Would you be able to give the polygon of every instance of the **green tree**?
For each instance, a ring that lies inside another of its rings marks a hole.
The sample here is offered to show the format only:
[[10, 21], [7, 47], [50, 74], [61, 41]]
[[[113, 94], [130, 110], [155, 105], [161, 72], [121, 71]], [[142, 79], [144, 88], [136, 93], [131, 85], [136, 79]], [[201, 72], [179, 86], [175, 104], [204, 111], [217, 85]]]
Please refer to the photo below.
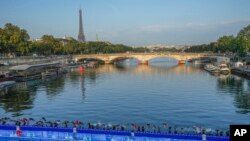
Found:
[[236, 44], [237, 45], [236, 49], [240, 56], [244, 56], [248, 53], [246, 52], [249, 52], [250, 46], [250, 25], [248, 25], [248, 26], [242, 29], [238, 34], [236, 38], [237, 38], [236, 41], [235, 45]]
[[63, 46], [63, 53], [66, 54], [73, 54], [77, 53], [77, 52], [79, 49], [79, 45], [77, 41], [75, 40], [71, 40], [67, 42], [66, 45]]
[[241, 30], [240, 31], [237, 36], [248, 36], [246, 37], [250, 38], [250, 24]]
[[47, 54], [61, 54], [63, 51], [62, 43], [58, 42], [60, 41], [58, 40], [51, 35], [43, 35], [42, 37], [42, 41], [45, 45], [48, 51], [47, 50]]
[[218, 47], [219, 51], [224, 52], [229, 51], [233, 51], [232, 46], [234, 40], [234, 36], [230, 35], [232, 36], [224, 36], [218, 39], [217, 44], [218, 42]]
[[245, 35], [241, 35], [239, 36], [238, 36], [236, 41], [237, 45], [237, 48], [236, 49], [240, 56], [245, 56], [249, 50], [250, 48], [250, 42], [249, 38]]
[[0, 52], [3, 53], [4, 53], [5, 49], [4, 43], [3, 40], [3, 30], [4, 29], [0, 28]]
[[29, 43], [28, 41], [30, 37], [29, 36], [26, 30], [22, 29], [21, 29], [17, 26], [14, 25], [10, 23], [6, 23], [8, 24], [5, 24], [4, 28], [0, 30], [0, 38], [1, 50], [6, 53], [11, 53], [15, 52], [20, 54], [23, 55], [28, 53], [29, 51]]

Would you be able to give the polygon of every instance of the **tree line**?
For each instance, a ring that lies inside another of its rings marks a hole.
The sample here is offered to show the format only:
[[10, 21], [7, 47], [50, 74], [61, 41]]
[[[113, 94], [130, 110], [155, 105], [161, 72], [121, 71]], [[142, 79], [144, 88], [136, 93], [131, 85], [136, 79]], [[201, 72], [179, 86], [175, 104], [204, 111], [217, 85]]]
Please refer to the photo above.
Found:
[[[94, 41], [85, 42], [81, 43], [76, 40], [72, 38], [68, 39], [58, 39], [51, 35], [43, 35], [40, 40], [35, 41], [31, 41], [28, 32], [24, 29], [22, 29], [17, 26], [7, 22], [3, 28], [0, 28], [0, 55], [5, 55], [18, 56], [35, 54], [42, 55], [49, 55], [56, 54], [60, 55], [64, 54], [85, 54], [108, 53], [114, 53], [137, 52], [151, 52], [148, 48], [143, 47], [139, 47], [133, 48], [133, 47], [121, 44], [112, 44], [108, 42]], [[230, 52], [240, 56], [245, 56], [249, 52], [250, 46], [250, 24], [244, 28], [235, 36], [232, 35], [220, 37], [217, 41], [207, 44], [198, 45], [194, 45], [188, 48], [184, 49], [185, 52], [205, 52], [222, 53], [226, 53]], [[152, 51], [155, 52], [167, 52], [172, 51], [176, 52], [181, 50], [174, 48], [159, 48]]]
[[188, 48], [183, 51], [188, 52], [204, 52], [223, 53], [233, 53], [240, 56], [245, 56], [250, 49], [250, 25], [248, 25], [248, 26], [240, 30], [240, 32], [236, 35], [238, 36], [232, 36], [234, 35], [220, 37], [216, 42], [208, 43], [210, 44], [195, 45]]
[[136, 52], [149, 52], [149, 48], [139, 47], [135, 48], [121, 44], [112, 44], [108, 42], [94, 41], [85, 42], [81, 43], [76, 40], [72, 38], [68, 39], [58, 39], [51, 35], [43, 35], [40, 40], [35, 41], [31, 41], [28, 33], [25, 29], [21, 29], [17, 26], [10, 23], [8, 23], [2, 28], [0, 28], [0, 54], [3, 55], [9, 55], [16, 56], [36, 54], [41, 55], [49, 55], [56, 54], [60, 55], [65, 54], [85, 54], [108, 53], [113, 53]]

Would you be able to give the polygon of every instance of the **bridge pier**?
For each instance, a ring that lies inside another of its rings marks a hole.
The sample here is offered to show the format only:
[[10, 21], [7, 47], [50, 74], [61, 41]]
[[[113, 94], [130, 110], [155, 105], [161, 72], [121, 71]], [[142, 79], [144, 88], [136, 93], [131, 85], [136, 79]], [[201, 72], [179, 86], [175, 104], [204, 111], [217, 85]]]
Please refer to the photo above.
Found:
[[106, 65], [107, 64], [112, 64], [112, 62], [110, 61], [104, 61]]
[[144, 65], [148, 65], [149, 63], [149, 61], [147, 60], [142, 60], [144, 61], [140, 60], [139, 59], [139, 64]]
[[185, 64], [186, 61], [184, 60], [178, 60], [178, 64]]

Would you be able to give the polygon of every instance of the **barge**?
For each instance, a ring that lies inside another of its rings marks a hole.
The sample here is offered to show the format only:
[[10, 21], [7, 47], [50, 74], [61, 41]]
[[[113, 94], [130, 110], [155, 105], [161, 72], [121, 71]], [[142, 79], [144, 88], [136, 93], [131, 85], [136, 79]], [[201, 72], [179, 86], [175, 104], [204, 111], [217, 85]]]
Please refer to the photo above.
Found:
[[61, 73], [63, 73], [63, 69], [60, 63], [45, 63], [45, 64], [27, 65], [22, 65], [14, 66], [9, 69], [14, 77], [16, 78], [16, 81], [20, 82], [32, 80], [36, 79], [40, 79], [44, 77], [48, 77], [52, 75], [57, 75]]

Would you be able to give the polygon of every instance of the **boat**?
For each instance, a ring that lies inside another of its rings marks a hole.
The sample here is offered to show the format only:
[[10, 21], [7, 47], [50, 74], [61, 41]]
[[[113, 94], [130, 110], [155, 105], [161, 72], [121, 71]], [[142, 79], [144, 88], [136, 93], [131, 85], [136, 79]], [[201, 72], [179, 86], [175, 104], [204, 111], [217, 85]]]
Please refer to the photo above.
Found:
[[242, 63], [244, 62], [238, 62], [240, 61], [233, 63], [231, 68], [231, 72], [234, 74], [241, 75], [247, 75], [248, 70], [247, 72], [248, 69], [250, 69]]
[[207, 64], [206, 66], [205, 64], [204, 70], [205, 70], [211, 73], [220, 73], [220, 68], [212, 64]]
[[66, 68], [70, 69], [73, 68], [77, 68], [82, 64], [79, 62], [74, 61], [76, 60], [68, 60], [66, 64]]
[[231, 67], [231, 72], [234, 74], [244, 76], [249, 78], [250, 76], [250, 65], [248, 63], [244, 64], [241, 62], [236, 62], [235, 64], [234, 62], [232, 69]]
[[47, 70], [41, 73], [43, 79], [45, 77], [57, 76], [58, 74], [58, 72], [53, 70]]
[[230, 73], [230, 70], [226, 64], [223, 63], [219, 65], [219, 67], [220, 73], [226, 75]]
[[87, 67], [90, 68], [95, 68], [99, 66], [98, 62], [96, 61], [90, 61], [87, 63]]
[[192, 62], [196, 65], [202, 65], [207, 64], [212, 62], [209, 60], [201, 59], [199, 60], [195, 60]]
[[12, 75], [11, 77], [9, 73], [3, 73], [1, 74], [0, 75], [0, 89], [14, 85], [16, 82], [15, 83], [15, 79]]
[[59, 73], [59, 68], [60, 70], [61, 66], [59, 63], [45, 63], [45, 64], [27, 65], [22, 65], [14, 66], [9, 69], [13, 74], [13, 75], [16, 79], [16, 81], [20, 82], [32, 80], [36, 79], [40, 79], [44, 76], [49, 76], [56, 73]]
[[230, 70], [226, 64], [222, 63], [221, 64], [217, 66], [218, 65], [209, 64], [205, 65], [204, 69], [209, 72], [212, 73], [221, 74], [226, 75], [230, 73]]

